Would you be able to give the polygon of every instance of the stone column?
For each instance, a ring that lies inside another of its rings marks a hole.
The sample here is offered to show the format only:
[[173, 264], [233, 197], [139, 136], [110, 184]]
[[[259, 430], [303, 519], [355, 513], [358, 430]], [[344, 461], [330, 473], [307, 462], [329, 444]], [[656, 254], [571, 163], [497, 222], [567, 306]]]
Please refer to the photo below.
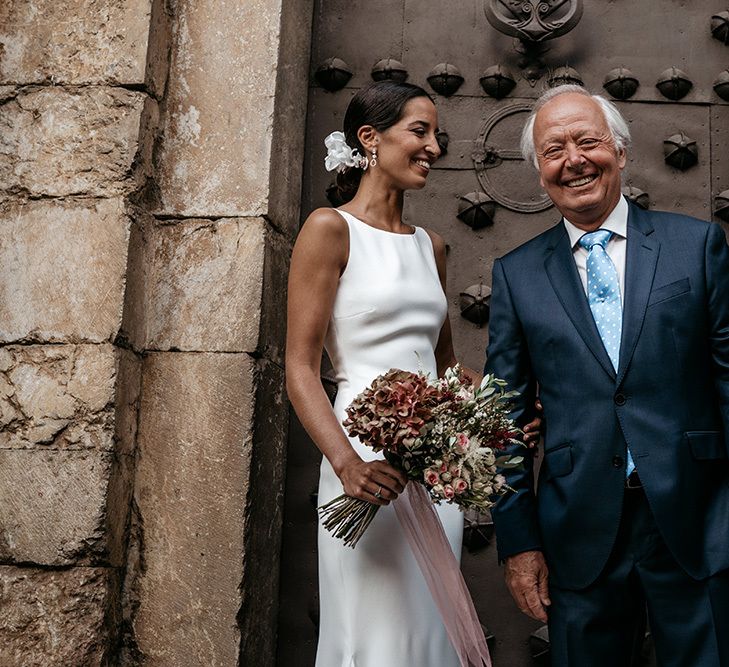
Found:
[[171, 46], [169, 77], [161, 107], [159, 140], [155, 148], [155, 177], [145, 193], [155, 199], [148, 216], [137, 219], [131, 233], [129, 281], [122, 337], [135, 349], [144, 351], [130, 551], [124, 593], [127, 628], [125, 660], [151, 666], [273, 665], [287, 415], [282, 364], [287, 263], [299, 216], [312, 0], [257, 0], [253, 2], [181, 0], [167, 4]]
[[141, 130], [155, 113], [155, 101], [144, 82], [152, 0], [69, 0], [3, 0], [0, 11], [0, 665], [109, 665], [117, 644], [121, 607], [119, 603], [132, 481], [140, 360], [134, 353], [115, 344], [122, 318], [133, 193], [141, 188], [147, 168]]

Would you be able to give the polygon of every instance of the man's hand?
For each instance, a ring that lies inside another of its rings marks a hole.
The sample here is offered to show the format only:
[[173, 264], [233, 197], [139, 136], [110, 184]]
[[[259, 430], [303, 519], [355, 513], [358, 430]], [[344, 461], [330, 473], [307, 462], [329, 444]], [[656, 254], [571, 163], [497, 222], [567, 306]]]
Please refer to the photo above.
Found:
[[535, 619], [547, 623], [547, 608], [551, 604], [548, 591], [548, 570], [542, 551], [527, 551], [508, 557], [505, 562], [505, 579], [509, 590], [518, 607], [522, 612]]

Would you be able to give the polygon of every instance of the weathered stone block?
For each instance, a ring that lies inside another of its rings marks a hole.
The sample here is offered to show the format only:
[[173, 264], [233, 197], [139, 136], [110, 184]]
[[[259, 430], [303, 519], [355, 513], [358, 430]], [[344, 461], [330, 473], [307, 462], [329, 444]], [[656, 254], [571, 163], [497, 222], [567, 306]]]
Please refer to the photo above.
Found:
[[59, 571], [50, 571], [27, 568], [0, 566], [0, 664], [4, 667], [48, 667], [52, 665], [75, 667], [94, 667], [107, 664], [106, 658], [113, 643], [111, 635], [116, 624], [115, 600], [118, 583], [117, 571], [100, 568], [75, 568]]
[[313, 0], [287, 0], [281, 3], [280, 42], [274, 112], [273, 121], [271, 161], [267, 217], [293, 241], [299, 228], [301, 200], [301, 189], [304, 147], [307, 107], [311, 37], [311, 22], [313, 15]]
[[134, 228], [130, 245], [130, 274], [125, 303], [123, 334], [139, 349], [198, 351], [256, 351], [277, 359], [281, 359], [284, 327], [281, 319], [285, 300], [289, 245], [277, 234], [269, 230], [264, 219], [186, 220], [172, 224], [147, 222]]
[[113, 446], [114, 393], [118, 362], [117, 353], [111, 344], [101, 345], [6, 346], [0, 349], [0, 448], [83, 449], [111, 450]]
[[18, 86], [12, 85], [0, 85], [0, 103], [4, 103], [18, 95]]
[[[131, 546], [132, 553], [139, 549], [144, 567], [136, 570], [133, 563], [128, 567], [138, 578], [126, 584], [128, 594], [139, 601], [133, 623], [136, 645], [147, 665], [174, 665], [178, 667], [238, 664], [241, 636], [237, 621], [243, 589], [255, 588], [262, 582], [243, 580], [244, 550], [248, 507], [254, 502], [248, 495], [252, 472], [251, 466], [256, 363], [247, 354], [150, 353], [143, 362], [143, 381], [135, 490], [139, 535]], [[273, 496], [281, 492], [280, 487], [261, 490]], [[274, 549], [268, 555], [272, 563], [278, 558]]]
[[[35, 563], [45, 565], [94, 564], [122, 565], [121, 541], [125, 524], [110, 525], [107, 515], [109, 507], [120, 503], [125, 510], [129, 495], [124, 489], [131, 487], [131, 466], [129, 457], [118, 457], [109, 452], [2, 449], [0, 453], [0, 561], [4, 563]], [[116, 476], [124, 477], [124, 484], [115, 484], [116, 495], [109, 492], [110, 484]]]
[[[272, 151], [277, 150], [300, 163], [300, 158], [288, 152], [284, 141], [274, 144], [272, 139], [280, 51], [285, 48], [281, 40], [282, 3], [257, 1], [244, 3], [222, 2], [216, 3], [184, 0], [176, 4], [179, 12], [173, 35], [167, 110], [160, 154], [160, 183], [162, 198], [159, 212], [183, 217], [206, 216], [248, 217], [268, 214], [270, 182], [298, 172], [288, 168], [283, 172], [272, 172]], [[290, 102], [297, 105], [297, 120], [290, 131], [299, 146], [306, 99], [306, 87], [299, 98]], [[299, 198], [299, 181], [288, 184], [295, 199]], [[210, 48], [210, 44], [225, 44], [225, 48]], [[300, 21], [307, 25], [310, 15]]]
[[262, 299], [260, 308], [261, 312], [261, 323], [257, 349], [262, 356], [271, 361], [283, 366], [286, 330], [285, 323], [286, 301], [289, 264], [292, 248], [287, 239], [278, 233], [268, 233], [267, 238], [264, 267]]
[[122, 546], [131, 495], [139, 384], [140, 362], [134, 353], [107, 345], [7, 346], [0, 349], [0, 562], [32, 562], [47, 565], [66, 565], [76, 563], [111, 563], [118, 566], [123, 561]]
[[66, 90], [60, 87], [28, 88], [0, 107], [0, 191], [26, 193], [35, 196], [67, 196], [71, 195], [106, 196], [129, 192], [136, 186], [129, 177], [139, 138], [140, 119], [146, 96], [142, 93], [117, 88], [93, 87]]
[[150, 93], [160, 100], [164, 95], [169, 70], [170, 58], [170, 44], [172, 28], [175, 18], [169, 0], [152, 0], [152, 4], [149, 28], [149, 42], [146, 57], [146, 84]]
[[116, 367], [115, 388], [115, 451], [126, 456], [134, 456], [136, 445], [138, 414], [141, 386], [141, 358], [129, 350], [121, 349], [116, 349], [117, 359]]
[[257, 363], [255, 416], [251, 465], [246, 513], [246, 535], [243, 579], [245, 583], [240, 617], [242, 642], [241, 665], [272, 665], [275, 661], [275, 637], [270, 630], [276, 627], [279, 595], [279, 558], [272, 555], [280, 553], [288, 418], [288, 402], [285, 396], [285, 381], [283, 369], [272, 362], [261, 360]]
[[64, 83], [144, 83], [144, 77], [151, 6], [151, 0], [73, 0], [69, 2], [55, 2], [51, 0], [37, 0], [33, 2], [9, 0], [0, 5], [0, 83], [37, 83], [43, 82]]
[[49, 342], [72, 341], [113, 341], [121, 322], [127, 253], [129, 221], [120, 200], [85, 200], [65, 201], [44, 200], [5, 204], [0, 210], [0, 342], [29, 341]]

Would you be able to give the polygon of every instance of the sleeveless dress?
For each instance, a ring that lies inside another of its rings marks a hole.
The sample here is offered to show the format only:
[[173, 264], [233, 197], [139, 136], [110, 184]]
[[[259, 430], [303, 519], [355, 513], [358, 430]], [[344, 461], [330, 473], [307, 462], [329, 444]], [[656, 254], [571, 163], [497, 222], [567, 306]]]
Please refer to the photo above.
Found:
[[[354, 550], [319, 526], [318, 545], [320, 603], [320, 628], [316, 667], [456, 667], [460, 664], [418, 565], [391, 505], [381, 507]], [[340, 210], [349, 227], [349, 260], [340, 280], [324, 345], [337, 375], [338, 391], [333, 409], [341, 424], [350, 401], [378, 375], [394, 367], [438, 376], [434, 351], [447, 310], [447, 302], [439, 280], [432, 243], [426, 231], [416, 227], [414, 234], [397, 234], [375, 228]], [[455, 556], [460, 560], [463, 520], [459, 508], [444, 504], [436, 507]], [[344, 492], [343, 487], [325, 456], [320, 467], [319, 504], [323, 504]], [[364, 461], [383, 457], [353, 438], [349, 440]]]

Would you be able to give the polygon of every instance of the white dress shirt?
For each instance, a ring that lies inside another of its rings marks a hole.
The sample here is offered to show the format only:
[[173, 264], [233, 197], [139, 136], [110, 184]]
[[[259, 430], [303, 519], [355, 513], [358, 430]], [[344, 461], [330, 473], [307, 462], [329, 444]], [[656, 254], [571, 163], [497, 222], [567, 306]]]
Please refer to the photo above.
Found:
[[[608, 242], [606, 251], [615, 266], [618, 276], [621, 298], [621, 305], [624, 305], [625, 288], [624, 284], [626, 257], [628, 205], [626, 200], [622, 195], [617, 204], [599, 229], [604, 229], [612, 231], [613, 235]], [[587, 270], [586, 266], [588, 251], [578, 244], [579, 240], [586, 232], [563, 218], [569, 237], [573, 255], [584, 290], [587, 295]]]

